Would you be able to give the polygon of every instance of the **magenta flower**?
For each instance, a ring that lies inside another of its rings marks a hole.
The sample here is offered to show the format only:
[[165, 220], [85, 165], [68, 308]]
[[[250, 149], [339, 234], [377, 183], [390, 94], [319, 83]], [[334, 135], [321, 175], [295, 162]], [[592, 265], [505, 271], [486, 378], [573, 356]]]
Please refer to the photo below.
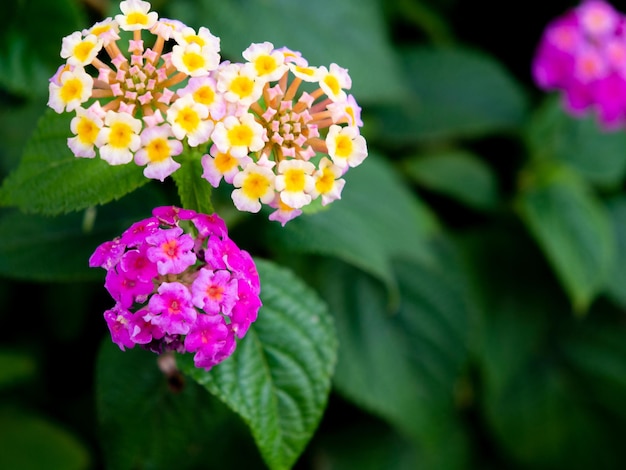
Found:
[[148, 307], [153, 316], [151, 316], [151, 322], [156, 325], [162, 328], [165, 333], [172, 334], [188, 334], [191, 325], [195, 322], [197, 314], [191, 303], [191, 295], [187, 287], [177, 282], [163, 282], [158, 289], [158, 294], [153, 295], [149, 300]]
[[194, 246], [194, 242], [190, 235], [184, 234], [182, 228], [176, 227], [171, 229], [161, 230], [150, 236], [146, 237], [147, 244], [153, 245], [147, 251], [148, 258], [152, 261], [156, 262], [159, 274], [180, 274], [196, 262], [196, 255], [192, 250]]
[[121, 242], [119, 238], [101, 244], [92, 255], [89, 260], [89, 267], [101, 267], [108, 270], [117, 263], [123, 254], [126, 246]]
[[592, 109], [605, 129], [614, 129], [623, 126], [626, 121], [626, 17], [617, 11], [608, 3], [602, 0], [585, 0], [580, 5], [548, 24], [539, 44], [532, 66], [533, 76], [538, 86], [547, 91], [560, 91], [566, 110], [574, 116], [580, 116]]
[[155, 218], [149, 218], [135, 223], [124, 232], [121, 237], [121, 242], [127, 246], [132, 247], [144, 242], [146, 237], [147, 236], [157, 231], [159, 227], [159, 221]]
[[148, 246], [144, 245], [139, 250], [135, 249], [127, 251], [121, 258], [119, 262], [119, 267], [124, 273], [132, 278], [145, 282], [151, 282], [158, 274], [157, 265], [148, 259], [146, 251]]
[[185, 338], [185, 347], [188, 352], [196, 352], [194, 359], [194, 364], [199, 367], [208, 369], [217, 364], [233, 353], [236, 345], [232, 332], [228, 327], [222, 317], [217, 315], [201, 315], [192, 330]]
[[127, 273], [123, 271], [118, 272], [116, 269], [110, 269], [107, 274], [105, 280], [105, 287], [116, 301], [120, 303], [123, 308], [130, 308], [136, 302], [141, 302], [145, 300], [149, 294], [153, 292], [154, 288], [152, 281], [145, 281], [135, 278], [131, 273]]
[[155, 208], [151, 217], [135, 223], [118, 238], [103, 243], [96, 248], [89, 262], [91, 266], [106, 269], [105, 286], [116, 302], [115, 306], [104, 314], [113, 341], [123, 350], [138, 344], [143, 348], [160, 354], [164, 352], [193, 353], [195, 366], [209, 369], [225, 359], [235, 351], [237, 339], [242, 339], [256, 317], [261, 306], [259, 277], [252, 257], [229, 239], [225, 222], [215, 214], [207, 215], [171, 206]]
[[199, 271], [198, 276], [191, 286], [192, 296], [192, 301], [197, 307], [202, 309], [209, 314], [220, 314], [229, 315], [233, 307], [238, 300], [237, 293], [237, 280], [232, 277], [229, 271], [225, 270], [220, 270], [214, 271], [204, 268]]
[[106, 322], [111, 334], [112, 341], [118, 345], [122, 351], [126, 348], [133, 348], [135, 343], [130, 337], [130, 323], [132, 319], [132, 313], [124, 309], [117, 303], [112, 309], [105, 311], [104, 316]]

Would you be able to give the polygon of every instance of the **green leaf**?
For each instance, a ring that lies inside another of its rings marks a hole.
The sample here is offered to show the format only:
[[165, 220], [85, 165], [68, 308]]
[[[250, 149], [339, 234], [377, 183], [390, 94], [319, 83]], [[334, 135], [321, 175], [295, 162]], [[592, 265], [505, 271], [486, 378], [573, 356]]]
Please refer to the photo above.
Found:
[[608, 278], [607, 287], [607, 293], [613, 301], [617, 302], [620, 306], [626, 306], [626, 202], [626, 195], [620, 195], [609, 201], [608, 208], [614, 235], [616, 242], [616, 252], [611, 267], [611, 273]]
[[0, 442], [2, 442], [2, 452], [0, 452], [0, 468], [7, 469], [34, 470], [40, 470], [56, 468], [70, 470], [85, 470], [90, 468], [90, 456], [84, 446], [77, 438], [62, 427], [32, 413], [14, 409], [4, 406], [0, 411]]
[[141, 168], [133, 164], [113, 166], [98, 158], [88, 159], [74, 157], [67, 145], [67, 139], [71, 134], [69, 125], [72, 118], [70, 113], [58, 114], [48, 109], [41, 119], [36, 131], [24, 150], [23, 157], [17, 169], [7, 177], [0, 188], [0, 206], [16, 206], [25, 212], [55, 215], [81, 210], [91, 206], [104, 204], [120, 198], [150, 181], [143, 176]]
[[105, 338], [101, 346], [97, 360], [96, 379], [96, 400], [100, 441], [105, 458], [106, 468], [127, 469], [147, 468], [158, 470], [176, 468], [181, 470], [239, 468], [260, 468], [262, 463], [251, 439], [247, 438], [244, 427], [232, 412], [192, 381], [188, 381], [177, 371], [168, 374], [162, 373], [157, 364], [158, 355], [139, 348], [122, 352], [109, 338]]
[[189, 157], [182, 160], [180, 168], [172, 174], [172, 178], [174, 179], [183, 208], [194, 210], [201, 213], [208, 214], [212, 214], [214, 210], [211, 199], [212, 188], [209, 182], [202, 177], [203, 171], [200, 159], [202, 155], [196, 155], [194, 151]]
[[19, 161], [24, 149], [24, 145], [36, 129], [36, 125], [41, 115], [46, 110], [46, 104], [38, 101], [25, 102], [19, 103], [5, 101], [0, 98], [0, 140], [3, 144], [0, 148], [0, 180], [18, 165]]
[[364, 470], [414, 470], [419, 467], [416, 456], [415, 447], [410, 441], [400, 436], [382, 421], [367, 416], [371, 419], [347, 420], [343, 422], [333, 422], [333, 427], [322, 434], [313, 446], [312, 452], [314, 461], [323, 461], [327, 468], [331, 468], [335, 470], [351, 470], [355, 469]]
[[603, 318], [603, 322], [598, 321], [577, 325], [570, 334], [564, 337], [561, 349], [580, 381], [586, 384], [583, 388], [593, 395], [599, 406], [603, 408], [606, 413], [614, 416], [624, 422], [626, 415], [626, 404], [623, 399], [626, 389], [626, 346], [623, 339], [626, 334], [626, 329], [619, 318], [615, 321], [610, 322]]
[[86, 218], [91, 212], [75, 213], [53, 217], [21, 213], [13, 210], [0, 214], [0, 238], [3, 242], [0, 246], [0, 274], [10, 278], [48, 282], [55, 281], [76, 282], [103, 279], [105, 271], [88, 267], [88, 259], [98, 245], [119, 235], [138, 219], [148, 217], [155, 206], [165, 204], [165, 198], [153, 186], [146, 186], [124, 199], [110, 204], [96, 211], [96, 220], [93, 227], [85, 227]]
[[48, 80], [62, 63], [60, 55], [62, 38], [76, 30], [80, 30], [85, 21], [76, 1], [69, 0], [60, 0], [53, 2], [42, 0], [25, 0], [16, 2], [9, 2], [4, 5], [3, 12], [4, 27], [0, 31], [0, 42], [3, 46], [0, 50], [0, 85], [14, 94], [25, 96], [45, 96], [48, 90]]
[[576, 312], [583, 313], [597, 294], [605, 288], [615, 252], [615, 242], [607, 211], [597, 199], [588, 186], [571, 172], [561, 167], [541, 167], [536, 170], [535, 181], [529, 175], [529, 184], [523, 188], [517, 202], [523, 220], [540, 246], [569, 296]]
[[179, 19], [193, 27], [206, 26], [221, 39], [222, 55], [229, 60], [239, 62], [243, 60], [241, 54], [252, 43], [271, 41], [277, 49], [284, 46], [301, 52], [311, 65], [319, 66], [334, 63], [348, 69], [352, 80], [351, 92], [359, 102], [372, 101], [401, 100], [404, 93], [405, 87], [395, 53], [389, 41], [379, 2], [375, 0], [318, 0], [314, 2], [283, 0], [194, 0], [170, 2], [168, 13], [170, 17]]
[[15, 350], [11, 350], [4, 348], [0, 350], [0, 390], [21, 382], [34, 378], [36, 371], [36, 364], [34, 359], [31, 354]]
[[392, 292], [397, 290], [396, 281], [391, 268], [391, 259], [395, 257], [408, 257], [412, 259], [427, 259], [430, 253], [425, 242], [437, 231], [436, 222], [432, 214], [413, 194], [385, 160], [371, 154], [362, 165], [349, 171], [345, 177], [346, 182], [341, 199], [330, 204], [327, 209], [313, 214], [305, 214], [281, 227], [274, 224], [269, 226], [267, 236], [268, 244], [282, 250], [326, 255], [336, 257], [362, 269], [383, 281]]
[[[360, 407], [383, 418], [416, 443], [420, 456], [427, 468], [462, 468], [467, 458], [467, 443], [457, 416], [454, 390], [457, 386], [468, 354], [469, 329], [468, 305], [460, 286], [440, 269], [407, 261], [396, 264], [401, 296], [399, 310], [392, 314], [388, 312], [384, 289], [372, 278], [346, 264], [329, 260], [317, 270], [319, 289], [328, 302], [336, 319], [340, 348], [334, 384], [339, 392]], [[445, 454], [440, 452], [442, 444], [447, 450]]]
[[337, 344], [332, 320], [325, 305], [317, 295], [290, 272], [267, 261], [256, 260], [261, 282], [261, 299], [263, 303], [258, 318], [245, 337], [238, 345], [234, 355], [208, 372], [195, 368], [188, 355], [178, 360], [183, 371], [218, 397], [244, 419], [249, 427], [266, 464], [272, 469], [288, 469], [292, 467], [313, 435], [326, 406], [332, 372], [335, 364]]
[[412, 144], [430, 140], [466, 137], [480, 137], [491, 133], [515, 131], [526, 121], [527, 101], [522, 88], [500, 63], [482, 52], [465, 48], [444, 48], [418, 47], [404, 50], [402, 56], [406, 74], [410, 78], [411, 90], [400, 105], [387, 105], [373, 108], [366, 126], [371, 137], [393, 145]]
[[[614, 403], [604, 403], [603, 385], [597, 383], [598, 377], [616, 374], [614, 379], [624, 383], [619, 377], [623, 367], [616, 364], [623, 355], [621, 349], [613, 350], [607, 341], [605, 353], [598, 353], [599, 345], [589, 323], [595, 316], [595, 310], [580, 320], [570, 314], [567, 298], [539, 255], [538, 249], [519, 226], [498, 224], [495, 230], [476, 230], [465, 243], [467, 264], [472, 269], [468, 274], [476, 291], [472, 293], [479, 306], [475, 320], [479, 333], [473, 353], [480, 373], [480, 412], [492, 445], [499, 450], [501, 462], [496, 468], [554, 468], [587, 469], [593, 467], [612, 469], [621, 468], [619, 456], [614, 451], [623, 432], [623, 424], [614, 428], [611, 419]], [[583, 368], [572, 360], [577, 353], [587, 355], [590, 349], [596, 353], [584, 362], [588, 371], [597, 364], [597, 372], [586, 376], [577, 372]], [[624, 333], [621, 324], [615, 333], [613, 347]], [[578, 343], [585, 343], [589, 349], [573, 351]], [[603, 358], [608, 360], [609, 352], [618, 356], [604, 364], [600, 364]], [[623, 390], [612, 398], [623, 402]], [[597, 312], [603, 318], [606, 312]]]
[[433, 154], [421, 155], [406, 161], [404, 167], [408, 176], [414, 180], [421, 186], [429, 190], [435, 191], [455, 199], [471, 207], [482, 210], [492, 210], [498, 205], [498, 192], [496, 175], [492, 171], [480, 158], [468, 152], [461, 150], [452, 150]]
[[619, 131], [611, 132], [601, 129], [597, 118], [592, 114], [574, 117], [566, 113], [560, 100], [552, 97], [546, 101], [533, 118], [528, 130], [527, 139], [531, 156], [537, 159], [546, 160], [555, 160], [566, 164], [577, 171], [591, 183], [601, 185], [613, 187], [619, 185], [623, 179], [626, 171], [626, 133]]

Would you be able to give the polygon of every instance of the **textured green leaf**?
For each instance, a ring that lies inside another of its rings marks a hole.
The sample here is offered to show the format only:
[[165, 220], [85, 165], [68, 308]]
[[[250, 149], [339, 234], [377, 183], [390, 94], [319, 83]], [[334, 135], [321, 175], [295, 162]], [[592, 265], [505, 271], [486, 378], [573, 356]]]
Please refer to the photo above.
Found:
[[463, 137], [477, 137], [492, 133], [517, 130], [526, 120], [527, 100], [522, 88], [499, 62], [482, 52], [469, 49], [419, 47], [405, 50], [402, 56], [405, 71], [410, 81], [411, 91], [400, 105], [385, 105], [372, 109], [367, 125], [370, 136], [394, 145], [409, 144], [427, 140]]
[[[330, 260], [318, 272], [320, 290], [327, 300], [336, 319], [340, 348], [334, 383], [338, 391], [359, 406], [385, 419], [417, 444], [421, 459], [428, 468], [462, 468], [466, 458], [467, 444], [456, 414], [454, 393], [468, 352], [469, 326], [468, 306], [459, 285], [437, 269], [412, 262], [403, 262], [396, 265], [401, 297], [399, 310], [389, 315], [384, 290], [374, 279], [345, 264]], [[439, 452], [443, 444], [447, 448], [446, 454]]]
[[86, 448], [77, 438], [62, 427], [32, 413], [9, 408], [5, 405], [0, 411], [0, 442], [2, 442], [2, 452], [0, 452], [0, 468], [7, 469], [33, 470], [50, 469], [54, 468], [70, 470], [85, 470], [90, 468], [90, 456]]
[[245, 428], [227, 408], [192, 381], [187, 381], [180, 373], [164, 374], [157, 365], [157, 354], [138, 348], [122, 352], [109, 338], [104, 338], [97, 360], [96, 379], [96, 400], [100, 441], [104, 452], [106, 467], [122, 470], [142, 468], [160, 470], [176, 468], [181, 470], [239, 468], [259, 468], [262, 463], [251, 439], [247, 438]]
[[574, 309], [580, 313], [584, 312], [597, 294], [606, 286], [615, 250], [615, 242], [607, 211], [591, 192], [589, 188], [573, 174], [563, 168], [541, 168], [537, 170], [536, 181], [523, 189], [518, 201], [522, 217], [528, 228], [542, 248], [572, 302]]
[[353, 84], [350, 91], [359, 102], [366, 101], [401, 100], [405, 88], [394, 51], [388, 39], [379, 2], [375, 0], [344, 0], [337, 2], [330, 0], [318, 0], [314, 2], [283, 0], [207, 0], [195, 1], [172, 1], [167, 14], [195, 27], [204, 26], [221, 38], [222, 55], [232, 61], [243, 61], [241, 53], [253, 42], [271, 41], [276, 48], [285, 46], [301, 52], [311, 65], [319, 66], [334, 63], [349, 69]]
[[118, 199], [148, 182], [148, 179], [143, 176], [141, 168], [133, 164], [113, 166], [98, 158], [88, 159], [74, 157], [67, 145], [67, 139], [71, 134], [69, 126], [72, 117], [71, 113], [58, 114], [48, 109], [40, 121], [36, 131], [24, 150], [23, 157], [17, 169], [6, 178], [0, 190], [0, 204], [6, 206], [16, 206], [25, 212], [54, 215], [76, 211]]
[[182, 207], [206, 214], [212, 214], [214, 210], [211, 199], [212, 188], [209, 182], [202, 177], [203, 169], [200, 160], [201, 156], [194, 153], [187, 158], [182, 160], [181, 167], [171, 175], [176, 184]]
[[48, 80], [62, 63], [60, 55], [62, 38], [76, 30], [80, 30], [85, 21], [74, 0], [58, 0], [54, 2], [43, 0], [25, 0], [16, 2], [8, 2], [3, 5], [4, 26], [0, 31], [0, 85], [12, 93], [25, 96], [44, 96], [48, 90]]
[[319, 254], [337, 257], [381, 279], [389, 288], [396, 290], [396, 283], [391, 266], [391, 258], [398, 256], [420, 259], [429, 258], [426, 242], [436, 230], [436, 223], [432, 214], [411, 192], [386, 161], [372, 154], [362, 165], [349, 171], [345, 176], [346, 182], [341, 199], [330, 204], [327, 209], [313, 214], [305, 214], [281, 227], [275, 224], [270, 226], [267, 237], [271, 245], [283, 250]]
[[626, 170], [626, 134], [622, 131], [615, 131], [611, 132], [601, 129], [597, 119], [593, 114], [575, 117], [566, 113], [561, 102], [553, 97], [544, 103], [533, 118], [529, 127], [527, 138], [531, 156], [540, 159], [555, 160], [565, 163], [576, 170], [591, 183], [608, 186], [616, 186], [623, 180]]
[[250, 428], [259, 449], [267, 465], [273, 469], [290, 469], [301, 454], [319, 423], [327, 402], [331, 376], [335, 364], [337, 344], [332, 320], [325, 305], [316, 294], [290, 272], [267, 261], [256, 260], [261, 282], [261, 297], [263, 304], [258, 318], [242, 341], [238, 345], [234, 355], [208, 372], [195, 368], [188, 356], [181, 357], [179, 361], [183, 371], [218, 397], [244, 419]]
[[476, 156], [468, 152], [460, 150], [418, 156], [407, 161], [405, 167], [407, 174], [421, 186], [427, 189], [446, 195], [472, 207], [484, 210], [494, 209], [498, 203], [498, 192], [496, 176], [486, 164]]

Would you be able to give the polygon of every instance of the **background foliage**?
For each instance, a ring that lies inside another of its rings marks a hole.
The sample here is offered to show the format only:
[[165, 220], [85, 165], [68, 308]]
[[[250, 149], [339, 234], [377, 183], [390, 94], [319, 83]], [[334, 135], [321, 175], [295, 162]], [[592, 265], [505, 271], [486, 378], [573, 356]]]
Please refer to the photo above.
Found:
[[[335, 62], [351, 70], [352, 92], [362, 106], [370, 157], [348, 175], [342, 199], [327, 210], [293, 220], [284, 229], [264, 216], [235, 213], [227, 191], [214, 192], [213, 207], [226, 219], [233, 239], [258, 259], [264, 290], [264, 313], [235, 356], [206, 377], [182, 362], [183, 376], [163, 376], [152, 354], [136, 350], [121, 353], [111, 342], [101, 313], [112, 303], [103, 288], [103, 272], [86, 267], [91, 251], [160, 205], [180, 202], [176, 184], [186, 185], [190, 174], [177, 175], [177, 181], [147, 182], [137, 167], [109, 168], [104, 162], [69, 159], [65, 142], [69, 119], [47, 119], [47, 81], [59, 64], [61, 38], [117, 11], [117, 3], [97, 0], [25, 0], [4, 5], [5, 23], [0, 32], [0, 277], [0, 468], [31, 469], [176, 468], [419, 469], [619, 469], [626, 464], [621, 437], [626, 431], [626, 189], [626, 132], [602, 133], [591, 115], [577, 121], [564, 114], [556, 97], [540, 93], [530, 80], [530, 61], [545, 24], [575, 2], [499, 2], [447, 0], [317, 0], [155, 0], [152, 7], [165, 17], [177, 18], [194, 27], [206, 26], [221, 39], [223, 57], [235, 60], [248, 44], [268, 40], [301, 51], [314, 66]], [[202, 201], [202, 193], [181, 194], [185, 203]], [[240, 388], [229, 388], [235, 377], [244, 378]], [[258, 363], [258, 348], [271, 363]]]

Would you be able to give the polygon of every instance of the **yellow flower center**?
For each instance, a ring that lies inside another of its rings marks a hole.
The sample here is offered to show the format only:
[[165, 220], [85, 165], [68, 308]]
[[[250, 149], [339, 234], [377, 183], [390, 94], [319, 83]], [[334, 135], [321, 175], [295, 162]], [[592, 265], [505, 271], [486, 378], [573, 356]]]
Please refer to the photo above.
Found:
[[201, 54], [194, 52], [187, 52], [183, 55], [182, 60], [184, 64], [191, 73], [206, 66], [204, 58]]
[[131, 141], [132, 131], [131, 127], [127, 124], [122, 122], [116, 122], [110, 126], [109, 143], [112, 147], [121, 148], [128, 148]]
[[92, 42], [84, 41], [76, 45], [74, 49], [74, 55], [79, 61], [84, 62], [88, 57], [95, 45]]
[[295, 70], [298, 72], [305, 75], [312, 76], [314, 75], [314, 69], [310, 67], [295, 66]]
[[111, 26], [107, 24], [103, 25], [100, 25], [95, 27], [91, 30], [91, 34], [93, 34], [97, 36], [99, 36], [108, 31], [111, 29]]
[[254, 135], [252, 129], [248, 126], [244, 124], [239, 124], [228, 130], [228, 138], [232, 146], [244, 146], [249, 147], [252, 141], [253, 135]]
[[183, 108], [178, 114], [175, 120], [175, 122], [183, 128], [187, 133], [192, 132], [197, 129], [200, 121], [200, 117], [198, 116], [197, 112], [190, 108]]
[[196, 90], [193, 94], [194, 101], [204, 105], [209, 106], [214, 103], [215, 99], [215, 93], [213, 89], [209, 86], [202, 86]]
[[305, 177], [303, 169], [289, 169], [284, 173], [285, 185], [285, 190], [291, 192], [299, 192], [304, 190], [305, 184]]
[[254, 63], [255, 69], [257, 73], [261, 76], [273, 72], [277, 68], [277, 64], [275, 58], [269, 55], [265, 55], [257, 58]]
[[203, 38], [197, 35], [188, 35], [190, 36], [185, 36], [184, 39], [187, 43], [191, 44], [192, 43], [198, 44], [201, 47], [205, 47], [206, 43]]
[[223, 153], [219, 152], [216, 156], [214, 160], [215, 165], [217, 170], [222, 174], [226, 173], [232, 169], [238, 164], [237, 159], [233, 157], [228, 153]]
[[81, 117], [79, 121], [77, 127], [77, 135], [80, 141], [85, 144], [92, 145], [95, 141], [97, 137], [99, 129], [91, 119], [85, 117]]
[[325, 194], [331, 191], [334, 184], [335, 178], [334, 173], [328, 168], [324, 168], [322, 171], [322, 175], [318, 178], [315, 185], [317, 191], [321, 194]]
[[336, 146], [335, 153], [336, 156], [342, 158], [348, 158], [353, 152], [353, 142], [348, 136], [342, 135], [337, 135], [335, 142]]
[[241, 76], [235, 78], [230, 85], [230, 91], [236, 94], [241, 98], [247, 97], [252, 94], [254, 87], [254, 82], [250, 78]]
[[146, 150], [148, 158], [151, 162], [156, 163], [161, 162], [165, 160], [170, 157], [170, 148], [166, 138], [155, 138], [146, 146]]
[[242, 188], [243, 191], [246, 196], [251, 199], [259, 199], [267, 192], [270, 185], [270, 181], [264, 176], [260, 174], [254, 173], [249, 175], [244, 181]]
[[80, 99], [83, 89], [83, 85], [82, 81], [78, 78], [71, 78], [66, 81], [63, 84], [60, 91], [60, 96], [62, 100], [66, 103], [76, 99]]
[[336, 77], [332, 75], [327, 75], [324, 79], [324, 83], [328, 86], [334, 95], [340, 94], [341, 88], [338, 81]]
[[139, 12], [132, 12], [127, 15], [127, 23], [130, 25], [140, 24], [141, 25], [146, 25], [148, 22], [148, 17], [146, 14]]

